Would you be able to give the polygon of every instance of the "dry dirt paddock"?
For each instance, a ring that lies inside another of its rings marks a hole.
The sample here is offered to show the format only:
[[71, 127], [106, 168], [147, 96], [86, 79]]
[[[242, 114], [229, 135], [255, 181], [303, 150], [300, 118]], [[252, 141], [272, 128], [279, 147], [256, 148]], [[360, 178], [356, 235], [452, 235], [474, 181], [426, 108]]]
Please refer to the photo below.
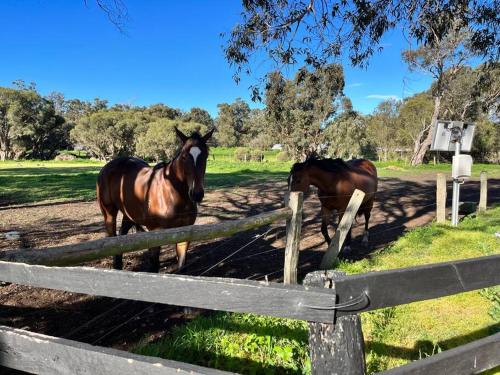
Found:
[[[75, 294], [20, 286], [12, 284], [3, 284], [0, 288], [0, 324], [100, 345], [127, 348], [145, 337], [153, 340], [166, 333], [172, 325], [180, 323], [200, 312], [190, 312], [178, 307]], [[193, 243], [188, 253], [186, 266], [182, 273], [192, 275], [216, 276], [281, 281], [284, 260], [284, 222], [240, 234], [229, 238], [207, 242]], [[407, 229], [426, 224], [435, 216], [435, 176], [429, 174], [411, 178], [381, 178], [370, 225], [370, 246], [368, 250], [360, 244], [364, 218], [360, 217], [354, 227], [352, 252], [347, 258], [353, 261], [367, 256], [391, 243]], [[79, 242], [103, 237], [104, 233], [101, 214], [95, 202], [72, 202], [74, 203], [41, 204], [0, 210], [0, 232], [17, 231], [22, 235], [18, 241], [0, 239], [0, 250], [19, 247], [46, 247]], [[282, 205], [285, 182], [271, 182], [232, 189], [224, 189], [208, 192], [201, 206], [197, 224], [222, 221], [252, 215], [277, 208]], [[301, 277], [318, 266], [326, 246], [320, 232], [319, 203], [313, 192], [305, 200], [303, 230], [298, 272]], [[173, 246], [165, 246], [161, 254], [161, 272], [173, 272], [176, 262]], [[479, 201], [479, 181], [468, 181], [462, 188], [461, 201]], [[127, 270], [140, 271], [143, 264], [142, 251], [125, 255], [124, 263]], [[500, 180], [489, 180], [489, 205], [500, 201]], [[96, 267], [111, 268], [111, 258], [89, 264]], [[451, 201], [451, 185], [448, 192]]]

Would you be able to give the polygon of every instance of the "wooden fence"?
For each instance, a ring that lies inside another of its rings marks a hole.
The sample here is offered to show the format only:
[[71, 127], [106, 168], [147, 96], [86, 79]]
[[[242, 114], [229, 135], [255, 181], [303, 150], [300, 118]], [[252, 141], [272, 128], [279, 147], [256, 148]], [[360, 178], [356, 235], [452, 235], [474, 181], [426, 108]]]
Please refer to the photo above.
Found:
[[[304, 285], [290, 285], [234, 279], [165, 275], [76, 267], [52, 267], [0, 261], [0, 280], [7, 282], [79, 293], [233, 312], [243, 312], [310, 321], [310, 343], [313, 374], [364, 374], [363, 344], [358, 312], [366, 311], [455, 294], [500, 284], [500, 254], [485, 257], [379, 272], [337, 277], [332, 271], [319, 271], [309, 274]], [[154, 359], [15, 329], [0, 326], [0, 365], [35, 373], [67, 374], [72, 373], [96, 373], [121, 374], [125, 372], [138, 374], [164, 374], [188, 372], [204, 374], [216, 374], [222, 372], [172, 361]], [[443, 367], [455, 362], [453, 358], [460, 358], [456, 374], [477, 372], [500, 365], [500, 334], [472, 343], [392, 371], [403, 374], [423, 371], [427, 374], [440, 374]]]
[[[301, 224], [302, 206], [302, 194], [292, 194], [285, 208], [231, 222], [187, 227], [108, 238], [72, 245], [43, 249], [5, 251], [0, 254], [0, 280], [17, 284], [94, 295], [222, 311], [250, 313], [309, 321], [310, 331], [310, 350], [313, 374], [365, 374], [363, 343], [359, 313], [377, 309], [455, 294], [500, 284], [500, 255], [491, 256], [387, 271], [347, 276], [330, 271], [318, 271], [307, 275], [303, 285], [295, 285]], [[131, 272], [80, 267], [59, 267], [146, 248], [189, 240], [212, 239], [263, 226], [283, 219], [287, 220], [287, 242], [285, 252], [285, 284], [234, 279]], [[113, 374], [131, 373], [138, 374], [222, 374], [226, 372], [178, 362], [136, 355], [125, 352], [0, 326], [0, 365], [28, 372], [46, 374], [100, 373]], [[445, 366], [456, 366], [456, 374], [476, 372], [500, 365], [500, 334], [475, 342], [387, 372], [400, 374], [415, 373], [440, 374]], [[327, 263], [333, 260], [342, 243], [330, 245], [329, 251], [334, 251]]]

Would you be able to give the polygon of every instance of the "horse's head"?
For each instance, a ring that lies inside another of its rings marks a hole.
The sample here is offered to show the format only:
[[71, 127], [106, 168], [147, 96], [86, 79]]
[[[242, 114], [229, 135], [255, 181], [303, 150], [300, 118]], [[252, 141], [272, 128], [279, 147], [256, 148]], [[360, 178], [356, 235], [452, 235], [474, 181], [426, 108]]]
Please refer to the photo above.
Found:
[[206, 166], [208, 155], [208, 149], [207, 142], [211, 137], [215, 129], [213, 129], [203, 136], [196, 132], [188, 137], [175, 127], [176, 134], [179, 137], [183, 144], [180, 152], [178, 156], [179, 161], [178, 165], [184, 181], [186, 181], [189, 188], [189, 196], [192, 201], [199, 203], [203, 200], [204, 194], [204, 181]]
[[307, 167], [306, 162], [301, 163], [295, 163], [292, 168], [288, 177], [288, 185], [289, 191], [300, 191], [304, 193], [308, 191], [310, 183], [310, 179]]

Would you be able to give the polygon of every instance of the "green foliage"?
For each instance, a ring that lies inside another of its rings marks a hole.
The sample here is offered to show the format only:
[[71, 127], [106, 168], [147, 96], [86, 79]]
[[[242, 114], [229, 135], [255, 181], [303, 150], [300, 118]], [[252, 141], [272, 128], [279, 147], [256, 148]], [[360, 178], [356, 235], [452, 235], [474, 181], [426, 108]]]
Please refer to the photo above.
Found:
[[179, 118], [182, 114], [181, 110], [179, 109], [172, 108], [162, 103], [158, 103], [143, 109], [145, 115], [150, 117], [157, 118], [171, 119], [171, 120]]
[[180, 145], [180, 143], [176, 136], [174, 128], [176, 126], [185, 134], [190, 134], [196, 131], [200, 131], [204, 135], [208, 129], [206, 125], [190, 122], [183, 122], [175, 120], [165, 119], [159, 119], [148, 124], [145, 132], [139, 136], [137, 143], [137, 153], [139, 156], [148, 160], [153, 160], [157, 162], [161, 160], [171, 160], [175, 155]]
[[242, 136], [246, 134], [245, 123], [249, 117], [250, 113], [250, 109], [247, 103], [240, 98], [237, 98], [232, 104], [222, 103], [217, 105], [219, 112], [215, 124], [217, 128], [216, 139], [218, 145], [225, 147], [242, 146]]
[[181, 119], [184, 122], [188, 122], [202, 124], [211, 129], [214, 125], [214, 121], [210, 115], [205, 109], [195, 107], [190, 109], [190, 111], [182, 114]]
[[398, 117], [399, 108], [401, 103], [393, 99], [381, 102], [377, 107], [373, 114], [367, 118], [367, 137], [376, 145], [377, 149], [376, 149], [379, 160], [386, 161], [393, 158], [395, 150], [399, 148], [399, 144], [397, 136], [400, 123]]
[[243, 147], [239, 147], [235, 149], [234, 154], [234, 158], [239, 161], [250, 161], [251, 159], [251, 153], [250, 149]]
[[310, 365], [307, 344], [307, 326], [306, 322], [283, 319], [278, 319], [248, 314], [215, 313], [208, 316], [203, 316], [196, 318], [185, 326], [175, 327], [171, 334], [154, 343], [142, 343], [132, 350], [139, 354], [157, 356], [245, 374], [303, 374], [310, 373]]
[[276, 160], [278, 161], [282, 161], [282, 162], [286, 161], [290, 161], [291, 159], [290, 155], [285, 151], [280, 151], [276, 156]]
[[34, 84], [28, 87], [22, 82], [17, 82], [18, 89], [0, 87], [0, 159], [3, 160], [15, 158], [28, 157], [42, 159], [52, 158], [57, 150], [67, 146], [69, 129], [63, 118], [56, 113], [53, 103], [41, 97], [36, 90]]
[[475, 123], [476, 125], [471, 154], [475, 160], [484, 161], [488, 161], [494, 163], [500, 163], [500, 124], [484, 118]]
[[77, 143], [82, 145], [95, 156], [101, 160], [108, 160], [120, 156], [132, 155], [135, 150], [135, 131], [139, 124], [139, 120], [133, 117], [129, 117], [128, 113], [120, 111], [104, 110], [92, 114], [80, 119], [75, 127], [71, 132], [72, 139]]
[[337, 64], [332, 64], [310, 71], [305, 68], [300, 69], [292, 80], [285, 79], [280, 72], [274, 72], [267, 75], [266, 94], [265, 101], [268, 120], [271, 126], [271, 133], [274, 139], [281, 143], [295, 160], [302, 159], [310, 155], [320, 152], [320, 148], [323, 141], [322, 130], [325, 123], [332, 117], [336, 110], [335, 100], [340, 96], [344, 87], [344, 76], [342, 67]]
[[264, 154], [262, 151], [258, 150], [252, 150], [251, 153], [251, 160], [255, 161], [260, 162], [264, 161]]
[[[395, 2], [379, 1], [364, 1], [356, 2], [324, 0], [319, 2], [299, 1], [246, 0], [240, 18], [227, 37], [227, 43], [224, 51], [226, 59], [238, 69], [235, 76], [238, 81], [240, 72], [250, 73], [253, 64], [259, 63], [255, 57], [270, 58], [282, 69], [287, 66], [293, 67], [304, 63], [314, 67], [323, 66], [333, 60], [340, 60], [345, 56], [353, 65], [367, 66], [372, 55], [383, 48], [384, 36], [394, 30], [404, 30], [407, 39], [418, 46], [424, 45], [434, 47], [438, 41], [455, 32], [458, 25], [468, 29], [471, 36], [469, 46], [478, 56], [487, 57], [491, 61], [497, 61], [499, 52], [499, 37], [497, 28], [493, 25], [497, 25], [498, 4], [494, 1], [445, 1], [407, 0]], [[259, 97], [259, 89], [254, 89], [254, 96]]]
[[365, 151], [369, 143], [367, 137], [366, 130], [366, 123], [364, 117], [355, 111], [350, 110], [343, 113], [327, 125], [323, 133], [324, 139], [328, 146], [327, 153], [330, 157], [339, 157], [345, 159], [350, 159], [354, 157], [365, 157]]

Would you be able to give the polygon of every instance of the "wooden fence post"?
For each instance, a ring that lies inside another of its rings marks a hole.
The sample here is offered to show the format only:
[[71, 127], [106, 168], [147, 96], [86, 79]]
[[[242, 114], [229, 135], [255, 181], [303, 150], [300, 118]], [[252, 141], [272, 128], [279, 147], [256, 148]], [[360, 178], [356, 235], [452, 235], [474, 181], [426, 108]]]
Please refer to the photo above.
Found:
[[436, 219], [437, 223], [445, 223], [446, 219], [446, 199], [447, 195], [446, 186], [446, 177], [444, 173], [437, 173], [436, 188]]
[[[318, 374], [329, 374], [334, 375], [338, 374], [361, 375], [365, 374], [364, 342], [361, 327], [361, 322], [358, 314], [336, 316], [332, 324], [324, 323], [309, 323], [309, 340], [311, 364], [311, 372], [313, 375]], [[345, 274], [344, 272], [332, 271], [316, 271], [308, 274], [304, 280], [303, 286], [335, 289], [335, 280]]]
[[356, 216], [358, 210], [364, 198], [365, 194], [363, 191], [356, 189], [352, 195], [350, 200], [333, 238], [326, 252], [323, 257], [320, 268], [324, 270], [332, 268], [335, 260], [340, 252], [342, 246]]
[[297, 284], [297, 269], [300, 247], [300, 240], [302, 223], [303, 203], [303, 192], [291, 192], [286, 199], [288, 200], [287, 204], [292, 210], [292, 217], [287, 221], [286, 230], [286, 245], [285, 252], [284, 275], [284, 284]]
[[486, 211], [487, 205], [487, 172], [483, 170], [480, 174], [480, 193], [479, 208], [479, 212], [483, 212]]

